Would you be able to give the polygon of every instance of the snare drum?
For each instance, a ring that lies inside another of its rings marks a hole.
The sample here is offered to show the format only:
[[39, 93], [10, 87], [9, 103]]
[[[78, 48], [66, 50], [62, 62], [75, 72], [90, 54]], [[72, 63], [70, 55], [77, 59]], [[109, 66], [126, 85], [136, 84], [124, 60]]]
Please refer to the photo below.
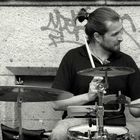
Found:
[[[88, 132], [90, 132], [90, 140], [96, 140], [95, 134], [97, 131], [97, 127], [95, 126], [90, 127], [87, 125], [82, 125], [78, 126], [70, 127], [68, 130], [68, 139], [71, 140], [89, 140], [89, 137]], [[115, 139], [113, 136], [113, 139], [110, 139], [110, 138], [107, 140], [130, 140], [129, 138], [128, 129], [124, 127], [114, 126], [116, 127], [112, 126], [104, 126], [104, 131], [108, 133], [106, 134], [113, 135], [111, 136], [115, 135]]]

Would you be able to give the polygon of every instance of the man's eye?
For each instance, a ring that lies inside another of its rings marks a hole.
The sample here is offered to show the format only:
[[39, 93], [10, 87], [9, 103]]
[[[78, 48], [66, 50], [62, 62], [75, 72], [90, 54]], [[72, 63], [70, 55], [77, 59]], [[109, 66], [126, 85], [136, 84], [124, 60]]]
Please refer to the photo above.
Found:
[[114, 33], [114, 34], [111, 35], [114, 36], [118, 35], [118, 33]]

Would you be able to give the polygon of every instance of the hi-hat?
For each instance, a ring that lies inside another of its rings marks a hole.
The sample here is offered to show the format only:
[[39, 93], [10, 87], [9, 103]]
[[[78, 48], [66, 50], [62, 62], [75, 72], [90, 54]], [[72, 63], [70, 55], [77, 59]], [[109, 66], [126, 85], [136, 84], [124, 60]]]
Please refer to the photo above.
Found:
[[86, 76], [102, 76], [102, 77], [106, 75], [106, 73], [108, 77], [112, 77], [124, 75], [127, 75], [135, 72], [135, 70], [131, 68], [127, 67], [118, 67], [110, 66], [107, 66], [103, 67], [91, 68], [79, 71], [78, 74]]
[[0, 101], [3, 101], [16, 102], [19, 97], [22, 101], [23, 102], [37, 102], [50, 101], [61, 100], [66, 99], [72, 97], [73, 94], [62, 90], [51, 88], [44, 87], [42, 86], [33, 86], [19, 85], [16, 85], [12, 86], [0, 86]]

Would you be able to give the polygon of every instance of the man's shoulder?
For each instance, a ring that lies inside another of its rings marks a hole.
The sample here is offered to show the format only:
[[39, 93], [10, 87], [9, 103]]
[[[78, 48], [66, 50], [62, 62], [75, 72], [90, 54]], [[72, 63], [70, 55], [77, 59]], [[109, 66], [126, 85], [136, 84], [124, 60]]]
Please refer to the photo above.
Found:
[[84, 54], [85, 52], [85, 46], [83, 44], [82, 46], [71, 49], [66, 53], [66, 55], [71, 56], [71, 55]]
[[123, 52], [119, 52], [118, 55], [123, 58], [128, 59], [132, 59], [132, 57], [130, 55]]
[[84, 45], [83, 45], [82, 46], [74, 48], [69, 50], [68, 52], [73, 52], [71, 53], [78, 52], [82, 51], [85, 47]]
[[135, 61], [132, 56], [123, 52], [120, 52], [121, 60], [127, 64], [130, 65], [135, 65]]

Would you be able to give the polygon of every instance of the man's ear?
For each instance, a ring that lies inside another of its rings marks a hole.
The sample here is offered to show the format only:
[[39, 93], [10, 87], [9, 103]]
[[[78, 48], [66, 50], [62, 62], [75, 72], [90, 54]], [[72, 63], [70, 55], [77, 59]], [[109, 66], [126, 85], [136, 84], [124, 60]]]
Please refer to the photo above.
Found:
[[94, 33], [94, 38], [96, 42], [101, 43], [102, 41], [102, 36], [97, 32]]

